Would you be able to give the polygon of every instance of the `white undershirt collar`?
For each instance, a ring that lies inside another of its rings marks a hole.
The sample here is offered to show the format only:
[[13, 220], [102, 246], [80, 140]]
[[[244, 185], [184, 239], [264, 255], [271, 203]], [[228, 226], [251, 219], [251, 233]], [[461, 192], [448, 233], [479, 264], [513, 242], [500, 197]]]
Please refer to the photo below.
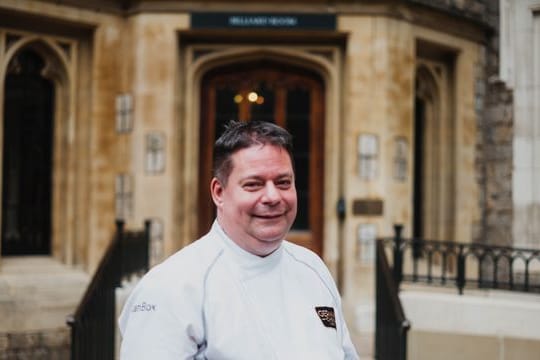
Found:
[[283, 254], [283, 246], [282, 244], [272, 253], [264, 257], [253, 254], [243, 249], [237, 244], [226, 234], [216, 219], [213, 225], [213, 230], [217, 232], [229, 251], [234, 259], [234, 263], [244, 271], [247, 272], [246, 275], [255, 275], [262, 272], [270, 270], [278, 264]]

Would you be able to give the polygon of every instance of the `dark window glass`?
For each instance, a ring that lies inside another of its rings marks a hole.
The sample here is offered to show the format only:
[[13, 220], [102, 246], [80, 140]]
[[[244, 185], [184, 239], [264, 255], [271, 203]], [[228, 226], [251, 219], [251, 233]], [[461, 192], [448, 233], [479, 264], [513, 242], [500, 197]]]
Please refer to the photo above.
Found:
[[252, 90], [257, 95], [256, 100], [254, 96], [251, 102], [248, 98], [248, 101], [250, 101], [251, 113], [251, 119], [255, 120], [273, 122], [275, 121], [274, 113], [275, 105], [275, 98], [273, 89], [267, 88], [266, 83], [262, 83], [257, 87]]
[[224, 126], [231, 120], [238, 120], [238, 106], [235, 100], [235, 96], [237, 95], [237, 91], [232, 88], [228, 87], [216, 90], [216, 108], [215, 141], [222, 134], [224, 130]]
[[309, 128], [310, 106], [311, 101], [309, 92], [305, 89], [298, 88], [294, 89], [290, 89], [287, 94], [287, 109], [286, 114], [287, 118], [287, 128], [293, 137], [294, 145], [294, 159], [296, 171], [296, 184], [298, 200], [298, 212], [295, 223], [293, 225], [292, 229], [297, 230], [309, 230], [309, 161], [310, 139]]

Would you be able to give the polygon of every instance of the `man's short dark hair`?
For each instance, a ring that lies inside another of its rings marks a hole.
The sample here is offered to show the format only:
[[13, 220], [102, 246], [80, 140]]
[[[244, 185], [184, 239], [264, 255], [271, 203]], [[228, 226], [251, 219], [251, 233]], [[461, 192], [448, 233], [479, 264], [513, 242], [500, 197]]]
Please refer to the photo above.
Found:
[[271, 145], [280, 147], [286, 150], [290, 158], [293, 165], [292, 142], [292, 137], [289, 132], [276, 124], [264, 121], [251, 121], [245, 122], [231, 121], [226, 125], [224, 133], [217, 139], [214, 147], [213, 158], [213, 175], [225, 186], [232, 171], [232, 154], [236, 151], [256, 145]]

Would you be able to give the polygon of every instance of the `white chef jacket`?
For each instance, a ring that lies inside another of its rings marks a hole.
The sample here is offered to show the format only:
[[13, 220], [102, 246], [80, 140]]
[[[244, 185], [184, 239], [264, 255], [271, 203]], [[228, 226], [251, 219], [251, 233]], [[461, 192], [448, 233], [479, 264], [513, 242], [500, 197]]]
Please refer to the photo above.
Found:
[[256, 256], [242, 249], [226, 236], [216, 221], [208, 234], [173, 255], [142, 278], [128, 299], [119, 320], [122, 337], [121, 360], [144, 359], [160, 360], [177, 359], [250, 359], [358, 359], [343, 317], [340, 297], [330, 273], [320, 258], [311, 251], [286, 241], [273, 253], [265, 257]]

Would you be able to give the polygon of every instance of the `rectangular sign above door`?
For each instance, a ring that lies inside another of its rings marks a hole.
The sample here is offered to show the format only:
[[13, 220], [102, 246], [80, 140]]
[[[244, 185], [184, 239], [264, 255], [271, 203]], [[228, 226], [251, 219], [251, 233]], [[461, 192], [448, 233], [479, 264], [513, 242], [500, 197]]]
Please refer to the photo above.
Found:
[[271, 29], [282, 30], [286, 29], [297, 30], [336, 30], [336, 18], [335, 14], [274, 13], [251, 13], [219, 12], [195, 12], [191, 14], [191, 29]]

